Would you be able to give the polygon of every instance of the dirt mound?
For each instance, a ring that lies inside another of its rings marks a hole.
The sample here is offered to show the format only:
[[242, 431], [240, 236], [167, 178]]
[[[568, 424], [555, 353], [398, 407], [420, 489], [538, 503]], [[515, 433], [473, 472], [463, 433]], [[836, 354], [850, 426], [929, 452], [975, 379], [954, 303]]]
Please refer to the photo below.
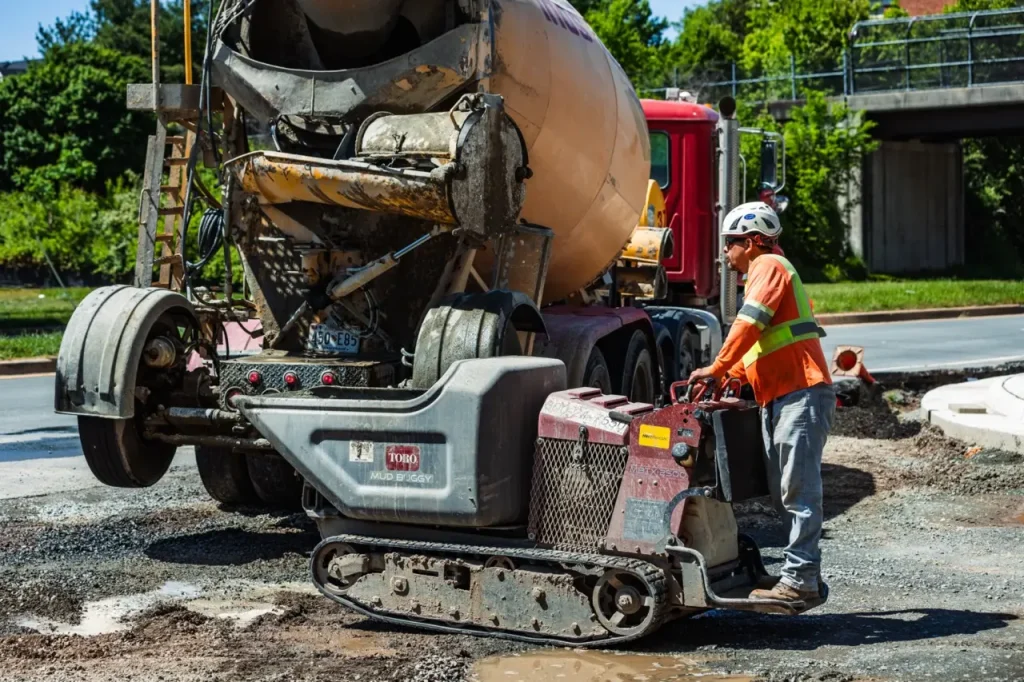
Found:
[[79, 622], [83, 601], [82, 597], [73, 585], [68, 585], [65, 576], [41, 571], [18, 570], [10, 573], [0, 584], [0, 632], [3, 635], [10, 626], [5, 624], [16, 614], [28, 613], [37, 617], [75, 624]]
[[921, 428], [920, 423], [912, 420], [901, 419], [901, 415], [918, 403], [918, 396], [910, 392], [897, 389], [885, 391], [879, 385], [870, 389], [861, 390], [856, 405], [837, 408], [831, 433], [836, 436], [844, 436], [856, 438], [889, 439], [909, 438], [918, 434]]
[[[908, 437], [891, 437], [837, 435], [829, 440], [823, 462], [823, 480], [826, 491], [826, 506], [840, 504], [844, 507], [877, 491], [913, 487], [924, 487], [966, 495], [1024, 492], [1024, 457], [1011, 453], [982, 449], [946, 436], [937, 428], [927, 424], [916, 424], [916, 435]], [[876, 426], [886, 424], [886, 418], [876, 412], [873, 417], [862, 413], [856, 417], [868, 421], [874, 417]], [[881, 426], [867, 433], [894, 433]]]
[[874, 386], [859, 389], [855, 405], [838, 408], [823, 463], [823, 481], [833, 510], [840, 510], [877, 491], [911, 487], [924, 487], [966, 495], [1018, 492], [1024, 490], [1024, 457], [1011, 453], [985, 450], [946, 436], [941, 430], [920, 421], [916, 411], [925, 392], [941, 385], [960, 382], [972, 376], [982, 378], [1006, 370], [1002, 368], [975, 372], [942, 372], [923, 374], [887, 376]]
[[188, 610], [184, 605], [167, 602], [161, 602], [143, 611], [134, 618], [133, 634], [147, 638], [156, 639], [168, 638], [178, 634], [192, 634], [197, 632], [202, 626], [214, 623], [213, 619], [199, 613]]

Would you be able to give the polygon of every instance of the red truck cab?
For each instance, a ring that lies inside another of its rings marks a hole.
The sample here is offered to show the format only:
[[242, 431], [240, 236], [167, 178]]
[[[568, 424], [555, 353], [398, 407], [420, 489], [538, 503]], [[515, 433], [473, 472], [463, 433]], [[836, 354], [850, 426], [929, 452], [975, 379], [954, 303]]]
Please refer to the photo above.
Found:
[[671, 257], [662, 261], [675, 303], [685, 305], [700, 305], [718, 295], [717, 260], [718, 256], [717, 221], [715, 209], [717, 195], [716, 128], [719, 116], [714, 110], [698, 104], [682, 101], [643, 100], [642, 104], [650, 135], [651, 147], [651, 178], [659, 183], [665, 198], [668, 224], [671, 229], [675, 248]]

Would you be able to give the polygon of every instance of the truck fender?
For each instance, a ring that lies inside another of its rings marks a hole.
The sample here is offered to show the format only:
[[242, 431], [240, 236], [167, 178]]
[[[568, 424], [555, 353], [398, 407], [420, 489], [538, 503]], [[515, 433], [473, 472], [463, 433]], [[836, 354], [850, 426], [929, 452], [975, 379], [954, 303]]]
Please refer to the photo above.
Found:
[[64, 333], [57, 361], [55, 381], [55, 412], [63, 414], [84, 415], [116, 419], [125, 419], [134, 417], [136, 379], [146, 337], [157, 320], [164, 314], [175, 311], [195, 319], [194, 307], [185, 297], [178, 293], [164, 289], [117, 285], [99, 288], [88, 295], [75, 310]]

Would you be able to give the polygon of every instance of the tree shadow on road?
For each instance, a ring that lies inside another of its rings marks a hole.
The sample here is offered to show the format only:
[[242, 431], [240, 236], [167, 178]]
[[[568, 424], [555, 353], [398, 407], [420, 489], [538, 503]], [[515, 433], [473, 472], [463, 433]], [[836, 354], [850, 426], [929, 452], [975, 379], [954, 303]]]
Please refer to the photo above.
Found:
[[303, 529], [259, 532], [232, 528], [215, 530], [163, 539], [152, 543], [145, 551], [146, 556], [155, 560], [169, 563], [214, 566], [237, 566], [259, 561], [279, 559], [290, 554], [307, 556], [321, 539], [314, 526], [310, 526]]
[[927, 640], [945, 637], [970, 635], [985, 631], [1004, 628], [1019, 617], [1009, 614], [935, 608], [925, 608], [865, 613], [827, 614], [820, 615], [806, 614], [796, 617], [757, 615], [734, 612], [715, 612], [667, 626], [650, 641], [650, 652], [660, 652], [679, 647], [680, 635], [685, 627], [685, 641], [688, 648], [710, 645], [739, 650], [756, 650], [765, 649], [806, 651], [825, 646], [854, 646]]

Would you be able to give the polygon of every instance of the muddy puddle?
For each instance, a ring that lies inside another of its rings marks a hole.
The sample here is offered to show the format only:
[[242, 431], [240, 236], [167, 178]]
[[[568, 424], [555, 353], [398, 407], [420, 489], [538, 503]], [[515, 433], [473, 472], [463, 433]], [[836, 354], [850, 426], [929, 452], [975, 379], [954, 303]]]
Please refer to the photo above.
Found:
[[487, 658], [476, 663], [468, 678], [474, 682], [531, 682], [537, 680], [548, 680], [560, 682], [663, 682], [679, 680], [703, 680], [719, 682], [750, 682], [753, 677], [712, 673], [696, 661], [683, 657], [661, 656], [585, 650], [546, 650], [536, 652]]
[[157, 589], [143, 593], [118, 596], [85, 603], [78, 623], [69, 623], [28, 615], [18, 618], [13, 622], [18, 626], [46, 634], [94, 636], [122, 631], [131, 628], [134, 620], [148, 609], [162, 603], [180, 603], [188, 610], [209, 618], [221, 618], [230, 621], [238, 627], [244, 627], [263, 615], [283, 613], [283, 608], [263, 600], [271, 590], [267, 588], [236, 590], [236, 594], [229, 597], [222, 594], [209, 594], [197, 586], [188, 583], [169, 581]]

